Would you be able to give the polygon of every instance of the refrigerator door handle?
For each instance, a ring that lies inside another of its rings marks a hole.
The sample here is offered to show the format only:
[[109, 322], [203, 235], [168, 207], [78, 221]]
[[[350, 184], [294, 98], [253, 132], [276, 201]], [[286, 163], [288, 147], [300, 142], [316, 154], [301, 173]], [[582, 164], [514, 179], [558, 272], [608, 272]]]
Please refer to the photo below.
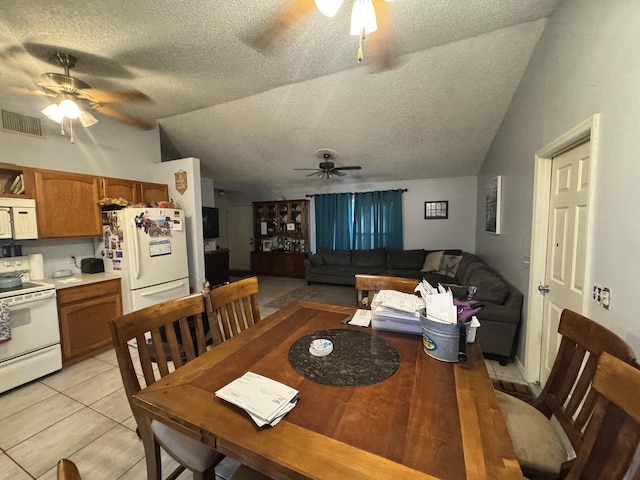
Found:
[[185, 284], [184, 280], [178, 285], [174, 285], [161, 289], [143, 293], [140, 294], [141, 297], [146, 297], [155, 295], [173, 290], [174, 290], [185, 285]]
[[131, 234], [133, 239], [134, 248], [134, 252], [131, 252], [134, 263], [135, 280], [140, 278], [140, 267], [139, 254], [140, 256], [139, 247], [139, 242], [138, 233], [136, 230], [136, 223], [134, 218], [130, 226], [131, 230]]

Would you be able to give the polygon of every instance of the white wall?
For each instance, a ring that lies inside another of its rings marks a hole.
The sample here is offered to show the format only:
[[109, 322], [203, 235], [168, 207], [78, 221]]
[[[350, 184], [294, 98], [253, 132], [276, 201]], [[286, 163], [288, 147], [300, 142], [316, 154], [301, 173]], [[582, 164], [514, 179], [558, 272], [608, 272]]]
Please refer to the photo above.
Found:
[[[583, 0], [562, 0], [548, 23], [478, 177], [478, 199], [476, 252], [493, 264], [526, 294], [528, 287], [528, 272], [521, 261], [530, 251], [534, 153], [596, 112], [600, 113], [600, 148], [596, 170], [594, 216], [593, 281], [611, 288], [611, 310], [592, 304], [584, 314], [618, 333], [640, 356], [640, 324], [634, 303], [637, 295], [640, 260], [640, 224], [634, 215], [640, 200], [640, 162], [638, 158], [638, 145], [640, 65], [637, 46], [640, 40], [640, 3], [636, 0], [587, 1]], [[495, 237], [484, 233], [484, 185], [489, 177], [504, 174], [503, 217], [504, 234]], [[520, 358], [525, 358], [521, 347]]]
[[[348, 185], [341, 185], [336, 182], [325, 186], [320, 180], [317, 187], [293, 187], [289, 189], [270, 192], [270, 197], [253, 198], [248, 201], [272, 200], [283, 197], [287, 199], [304, 199], [307, 194], [368, 191], [398, 189], [408, 189], [403, 195], [403, 227], [404, 249], [423, 249], [456, 248], [473, 253], [475, 249], [476, 176], [390, 182], [367, 183]], [[424, 220], [424, 201], [449, 200], [449, 220]], [[245, 204], [249, 199], [234, 195], [234, 204]]]
[[[178, 207], [184, 210], [187, 235], [187, 250], [189, 262], [189, 280], [191, 292], [202, 290], [205, 280], [203, 228], [202, 221], [202, 187], [200, 173], [200, 159], [192, 157], [187, 158], [161, 162], [155, 170], [155, 181], [161, 183], [169, 183], [169, 196], [176, 202]], [[175, 189], [175, 174], [181, 170], [187, 173], [187, 188], [182, 194]]]
[[[160, 149], [159, 132], [157, 128], [149, 131], [141, 131], [102, 117], [96, 125], [86, 129], [80, 126], [74, 129], [76, 144], [69, 143], [69, 136], [60, 137], [59, 125], [40, 115], [38, 110], [33, 111], [17, 104], [10, 96], [3, 96], [0, 92], [0, 109], [41, 118], [46, 137], [42, 139], [0, 130], [0, 161], [19, 165], [72, 172], [132, 179], [154, 181], [149, 172], [153, 172], [153, 166], [160, 163]], [[70, 256], [76, 256], [79, 267], [81, 258], [94, 256], [93, 243], [92, 239], [62, 239], [58, 240], [29, 240], [21, 241], [24, 254], [43, 253], [45, 275], [49, 276], [52, 272], [62, 269], [70, 269], [76, 273], [80, 271], [71, 262]]]

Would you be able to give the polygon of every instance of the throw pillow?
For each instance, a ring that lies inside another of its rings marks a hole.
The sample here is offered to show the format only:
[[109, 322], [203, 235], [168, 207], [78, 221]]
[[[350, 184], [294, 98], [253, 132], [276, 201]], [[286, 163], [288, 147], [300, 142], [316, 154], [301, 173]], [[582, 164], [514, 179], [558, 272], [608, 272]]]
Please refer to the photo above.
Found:
[[440, 269], [436, 272], [443, 275], [449, 277], [455, 277], [460, 263], [462, 259], [462, 256], [454, 255], [443, 255], [441, 264]]
[[444, 252], [442, 251], [437, 251], [435, 252], [429, 253], [426, 257], [421, 271], [426, 272], [433, 272], [438, 271], [441, 267], [442, 260]]
[[323, 266], [324, 262], [321, 256], [312, 254], [308, 257], [310, 261], [310, 262], [313, 267], [318, 267]]

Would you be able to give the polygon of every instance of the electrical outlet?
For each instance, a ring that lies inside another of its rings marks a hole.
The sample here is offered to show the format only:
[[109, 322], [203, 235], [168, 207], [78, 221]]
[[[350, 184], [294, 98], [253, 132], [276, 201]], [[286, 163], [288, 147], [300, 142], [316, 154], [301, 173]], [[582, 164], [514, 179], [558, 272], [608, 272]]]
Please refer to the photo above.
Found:
[[611, 308], [610, 307], [611, 293], [609, 288], [605, 287], [602, 290], [601, 296], [602, 302], [602, 306], [607, 309]]
[[602, 304], [602, 286], [598, 284], [594, 284], [593, 287], [593, 295], [592, 297], [594, 302], [598, 304]]

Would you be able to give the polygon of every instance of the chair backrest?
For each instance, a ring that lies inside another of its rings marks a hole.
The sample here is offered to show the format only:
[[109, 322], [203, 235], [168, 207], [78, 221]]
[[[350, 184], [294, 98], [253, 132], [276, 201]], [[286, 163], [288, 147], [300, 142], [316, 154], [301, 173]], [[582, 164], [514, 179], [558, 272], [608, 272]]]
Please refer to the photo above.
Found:
[[207, 308], [207, 314], [212, 330], [213, 340], [219, 342], [228, 340], [261, 320], [257, 297], [259, 290], [257, 277], [253, 276], [223, 285], [206, 292]]
[[566, 480], [621, 480], [626, 474], [632, 461], [640, 439], [640, 371], [605, 352], [600, 357], [592, 384], [596, 399], [592, 415], [585, 430], [582, 444], [566, 475]]
[[[204, 320], [205, 302], [202, 293], [195, 293], [190, 295], [170, 300], [129, 313], [110, 321], [112, 339], [124, 385], [128, 398], [145, 387], [140, 382], [138, 372], [142, 373], [147, 386], [205, 352], [207, 347], [206, 335], [208, 328]], [[135, 339], [137, 343], [137, 351], [127, 343]]]
[[548, 380], [541, 393], [534, 402], [534, 406], [549, 418], [555, 416], [576, 451], [582, 446], [584, 428], [592, 413], [595, 405], [596, 393], [591, 387], [598, 361], [602, 353], [606, 352], [627, 363], [635, 361], [634, 352], [628, 344], [610, 330], [575, 312], [565, 309], [561, 315], [558, 332], [562, 335], [561, 343]]
[[363, 308], [370, 309], [371, 299], [373, 299], [373, 295], [381, 290], [394, 290], [406, 293], [413, 293], [419, 282], [419, 279], [414, 279], [398, 277], [378, 275], [360, 274], [355, 274], [355, 285], [357, 296], [357, 308]]
[[57, 464], [57, 480], [81, 480], [81, 477], [75, 463], [68, 459], [60, 459]]

